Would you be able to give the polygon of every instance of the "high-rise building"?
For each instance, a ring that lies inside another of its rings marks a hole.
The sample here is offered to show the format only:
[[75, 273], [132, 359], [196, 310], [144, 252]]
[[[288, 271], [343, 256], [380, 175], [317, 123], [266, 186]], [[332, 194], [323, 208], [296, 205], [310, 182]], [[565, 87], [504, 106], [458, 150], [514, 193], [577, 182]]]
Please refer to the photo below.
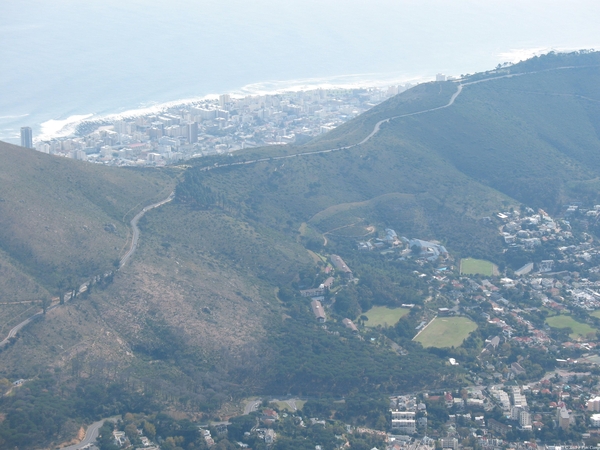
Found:
[[570, 424], [570, 415], [567, 409], [563, 405], [563, 407], [557, 409], [557, 416], [558, 424], [562, 429], [566, 431], [569, 428]]
[[197, 143], [198, 141], [198, 123], [196, 122], [191, 122], [187, 124], [187, 139], [190, 144]]
[[458, 439], [454, 438], [444, 438], [439, 441], [442, 448], [443, 449], [458, 449], [459, 447]]
[[33, 130], [29, 127], [21, 127], [20, 133], [21, 139], [21, 146], [27, 148], [33, 148], [32, 131]]
[[221, 109], [226, 109], [228, 103], [230, 103], [231, 99], [230, 95], [228, 94], [221, 94], [219, 97], [219, 104]]
[[413, 434], [416, 432], [416, 428], [415, 411], [391, 411], [392, 417], [392, 428], [400, 433]]

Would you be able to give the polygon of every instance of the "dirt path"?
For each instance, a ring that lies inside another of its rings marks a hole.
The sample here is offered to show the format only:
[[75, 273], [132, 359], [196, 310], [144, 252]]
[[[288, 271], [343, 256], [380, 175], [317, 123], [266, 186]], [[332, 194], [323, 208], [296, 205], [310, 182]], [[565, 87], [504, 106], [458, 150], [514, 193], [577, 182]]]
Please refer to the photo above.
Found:
[[412, 340], [414, 341], [433, 321], [437, 318], [437, 315], [428, 323], [414, 336]]

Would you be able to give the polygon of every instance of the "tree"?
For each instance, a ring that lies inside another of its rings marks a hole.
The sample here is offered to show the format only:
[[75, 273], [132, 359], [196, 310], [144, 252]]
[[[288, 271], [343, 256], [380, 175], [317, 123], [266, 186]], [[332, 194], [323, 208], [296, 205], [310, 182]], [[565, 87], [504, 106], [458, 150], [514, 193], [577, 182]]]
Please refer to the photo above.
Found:
[[114, 426], [112, 422], [105, 421], [99, 431], [99, 435], [97, 439], [97, 445], [100, 450], [119, 450], [119, 447], [114, 443], [113, 430]]
[[131, 444], [133, 445], [137, 444], [140, 440], [138, 435], [137, 428], [134, 423], [129, 423], [125, 428], [125, 433]]
[[65, 298], [64, 300], [66, 284], [67, 284], [65, 279], [62, 278], [58, 281], [57, 286], [60, 304], [64, 304], [65, 300]]
[[46, 314], [48, 307], [51, 305], [52, 301], [49, 295], [45, 294], [43, 294], [41, 300], [41, 305], [43, 312], [43, 314]]
[[143, 427], [145, 435], [152, 440], [154, 439], [156, 435], [156, 431], [155, 427], [152, 423], [148, 422], [145, 422]]

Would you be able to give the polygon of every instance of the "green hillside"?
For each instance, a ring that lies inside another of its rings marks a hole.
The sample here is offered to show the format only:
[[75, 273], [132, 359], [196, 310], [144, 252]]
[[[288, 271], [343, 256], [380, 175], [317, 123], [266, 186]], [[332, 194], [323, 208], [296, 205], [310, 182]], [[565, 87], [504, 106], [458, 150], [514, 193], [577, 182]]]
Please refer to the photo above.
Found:
[[[383, 124], [380, 132], [362, 145], [335, 152], [284, 159], [271, 159], [250, 165], [226, 167], [203, 172], [209, 161], [198, 159], [195, 175], [186, 177], [187, 181], [202, 184], [225, 197], [237, 211], [279, 230], [295, 229], [303, 222], [309, 222], [322, 232], [353, 223], [360, 217], [384, 223], [409, 234], [419, 231], [421, 237], [443, 239], [453, 250], [466, 251], [465, 255], [483, 257], [488, 250], [495, 251], [492, 235], [496, 232], [472, 226], [474, 220], [500, 208], [523, 203], [553, 211], [568, 200], [596, 201], [600, 176], [600, 142], [597, 131], [600, 109], [600, 59], [596, 53], [577, 55], [550, 55], [466, 80], [460, 94], [451, 106], [394, 120]], [[367, 136], [376, 122], [385, 118], [446, 105], [459, 86], [455, 81], [421, 85], [381, 104], [316, 141], [300, 148], [289, 147], [286, 152], [304, 153], [325, 148], [337, 148]], [[238, 154], [230, 160], [252, 160], [260, 151]], [[266, 151], [271, 157], [282, 153], [281, 148]], [[335, 211], [324, 221], [321, 211]], [[345, 204], [357, 206], [341, 208]]]
[[[156, 411], [167, 405], [174, 411], [205, 418], [226, 404], [251, 395], [344, 396], [352, 392], [385, 394], [429, 387], [451, 390], [464, 375], [463, 366], [448, 366], [433, 351], [411, 341], [419, 324], [427, 321], [428, 281], [414, 275], [422, 270], [414, 261], [357, 250], [356, 241], [390, 227], [405, 237], [441, 241], [455, 258], [477, 258], [501, 265], [505, 257], [497, 228], [479, 219], [522, 203], [554, 211], [567, 200], [597, 201], [600, 184], [600, 56], [596, 53], [546, 56], [463, 80], [461, 91], [458, 82], [426, 83], [382, 103], [365, 114], [302, 147], [281, 146], [189, 161], [184, 165], [160, 170], [107, 168], [53, 157], [0, 143], [0, 292], [15, 303], [0, 310], [5, 330], [32, 307], [27, 300], [56, 294], [59, 286], [112, 268], [128, 243], [130, 218], [144, 205], [165, 197], [176, 186], [175, 201], [148, 212], [140, 222], [141, 237], [137, 254], [113, 278], [76, 301], [50, 311], [45, 318], [23, 330], [16, 341], [2, 351], [0, 377], [34, 379], [36, 384], [0, 401], [0, 411], [9, 418], [0, 424], [0, 439], [17, 442], [18, 417], [45, 409], [49, 397], [63, 408], [55, 423], [74, 425], [125, 412]], [[321, 285], [329, 274], [328, 255], [339, 254], [353, 270], [354, 282], [338, 280], [326, 294], [327, 323], [317, 323], [301, 290]], [[363, 315], [372, 308], [397, 308], [404, 304], [415, 305], [392, 326], [375, 329]], [[363, 144], [341, 149], [362, 141], [379, 121], [404, 115], [381, 125], [381, 130]], [[343, 318], [352, 318], [360, 327], [360, 339], [343, 325]], [[61, 432], [47, 424], [45, 443], [50, 446]], [[340, 151], [301, 155], [331, 149]], [[454, 343], [458, 347], [468, 332]]]

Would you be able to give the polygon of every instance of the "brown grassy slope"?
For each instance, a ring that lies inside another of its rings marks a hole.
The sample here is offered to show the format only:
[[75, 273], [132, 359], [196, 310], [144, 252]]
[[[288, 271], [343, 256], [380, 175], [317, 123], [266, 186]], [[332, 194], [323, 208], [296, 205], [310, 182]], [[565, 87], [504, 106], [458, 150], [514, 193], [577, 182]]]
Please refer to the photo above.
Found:
[[30, 325], [21, 331], [15, 343], [3, 350], [0, 368], [0, 374], [12, 379], [19, 377], [31, 378], [45, 371], [56, 368], [63, 369], [65, 380], [73, 375], [72, 368], [74, 359], [79, 360], [81, 366], [86, 368], [88, 372], [99, 360], [103, 361], [108, 365], [124, 367], [126, 358], [132, 359], [127, 354], [128, 348], [123, 340], [114, 333], [109, 324], [99, 316], [90, 301], [80, 299], [50, 311], [44, 318]]
[[187, 345], [201, 349], [206, 357], [223, 348], [235, 353], [248, 344], [262, 338], [266, 323], [279, 309], [272, 285], [267, 281], [271, 276], [289, 280], [297, 273], [299, 265], [309, 263], [307, 252], [297, 244], [279, 245], [277, 237], [260, 235], [252, 225], [218, 210], [210, 211], [193, 210], [180, 205], [171, 204], [149, 213], [142, 223], [142, 236], [139, 251], [130, 265], [122, 270], [112, 286], [102, 293], [102, 315], [133, 344], [146, 351], [160, 345], [160, 338], [149, 323], [159, 322], [181, 332]]
[[[280, 307], [269, 277], [293, 277], [300, 265], [309, 263], [308, 253], [296, 244], [280, 245], [278, 235], [264, 236], [249, 223], [219, 210], [199, 211], [175, 204], [168, 204], [149, 212], [141, 222], [141, 236], [138, 250], [128, 264], [115, 275], [113, 283], [103, 290], [95, 286], [88, 297], [71, 301], [49, 313], [47, 319], [25, 328], [15, 344], [2, 352], [0, 375], [31, 377], [46, 367], [61, 369], [66, 379], [72, 377], [74, 364], [85, 373], [95, 370], [127, 372], [137, 379], [168, 379], [165, 385], [184, 386], [187, 379], [196, 379], [209, 369], [228, 372], [238, 367], [253, 367], [258, 364], [251, 360], [252, 349], [261, 348], [268, 324], [280, 318]], [[246, 370], [249, 386], [254, 375]]]
[[122, 254], [128, 240], [128, 222], [132, 214], [151, 201], [167, 195], [173, 186], [173, 179], [163, 172], [150, 170], [133, 170], [105, 167], [52, 156], [0, 142], [0, 248], [20, 270], [31, 275], [47, 288], [53, 290], [58, 280], [70, 276], [82, 279], [106, 269]]

